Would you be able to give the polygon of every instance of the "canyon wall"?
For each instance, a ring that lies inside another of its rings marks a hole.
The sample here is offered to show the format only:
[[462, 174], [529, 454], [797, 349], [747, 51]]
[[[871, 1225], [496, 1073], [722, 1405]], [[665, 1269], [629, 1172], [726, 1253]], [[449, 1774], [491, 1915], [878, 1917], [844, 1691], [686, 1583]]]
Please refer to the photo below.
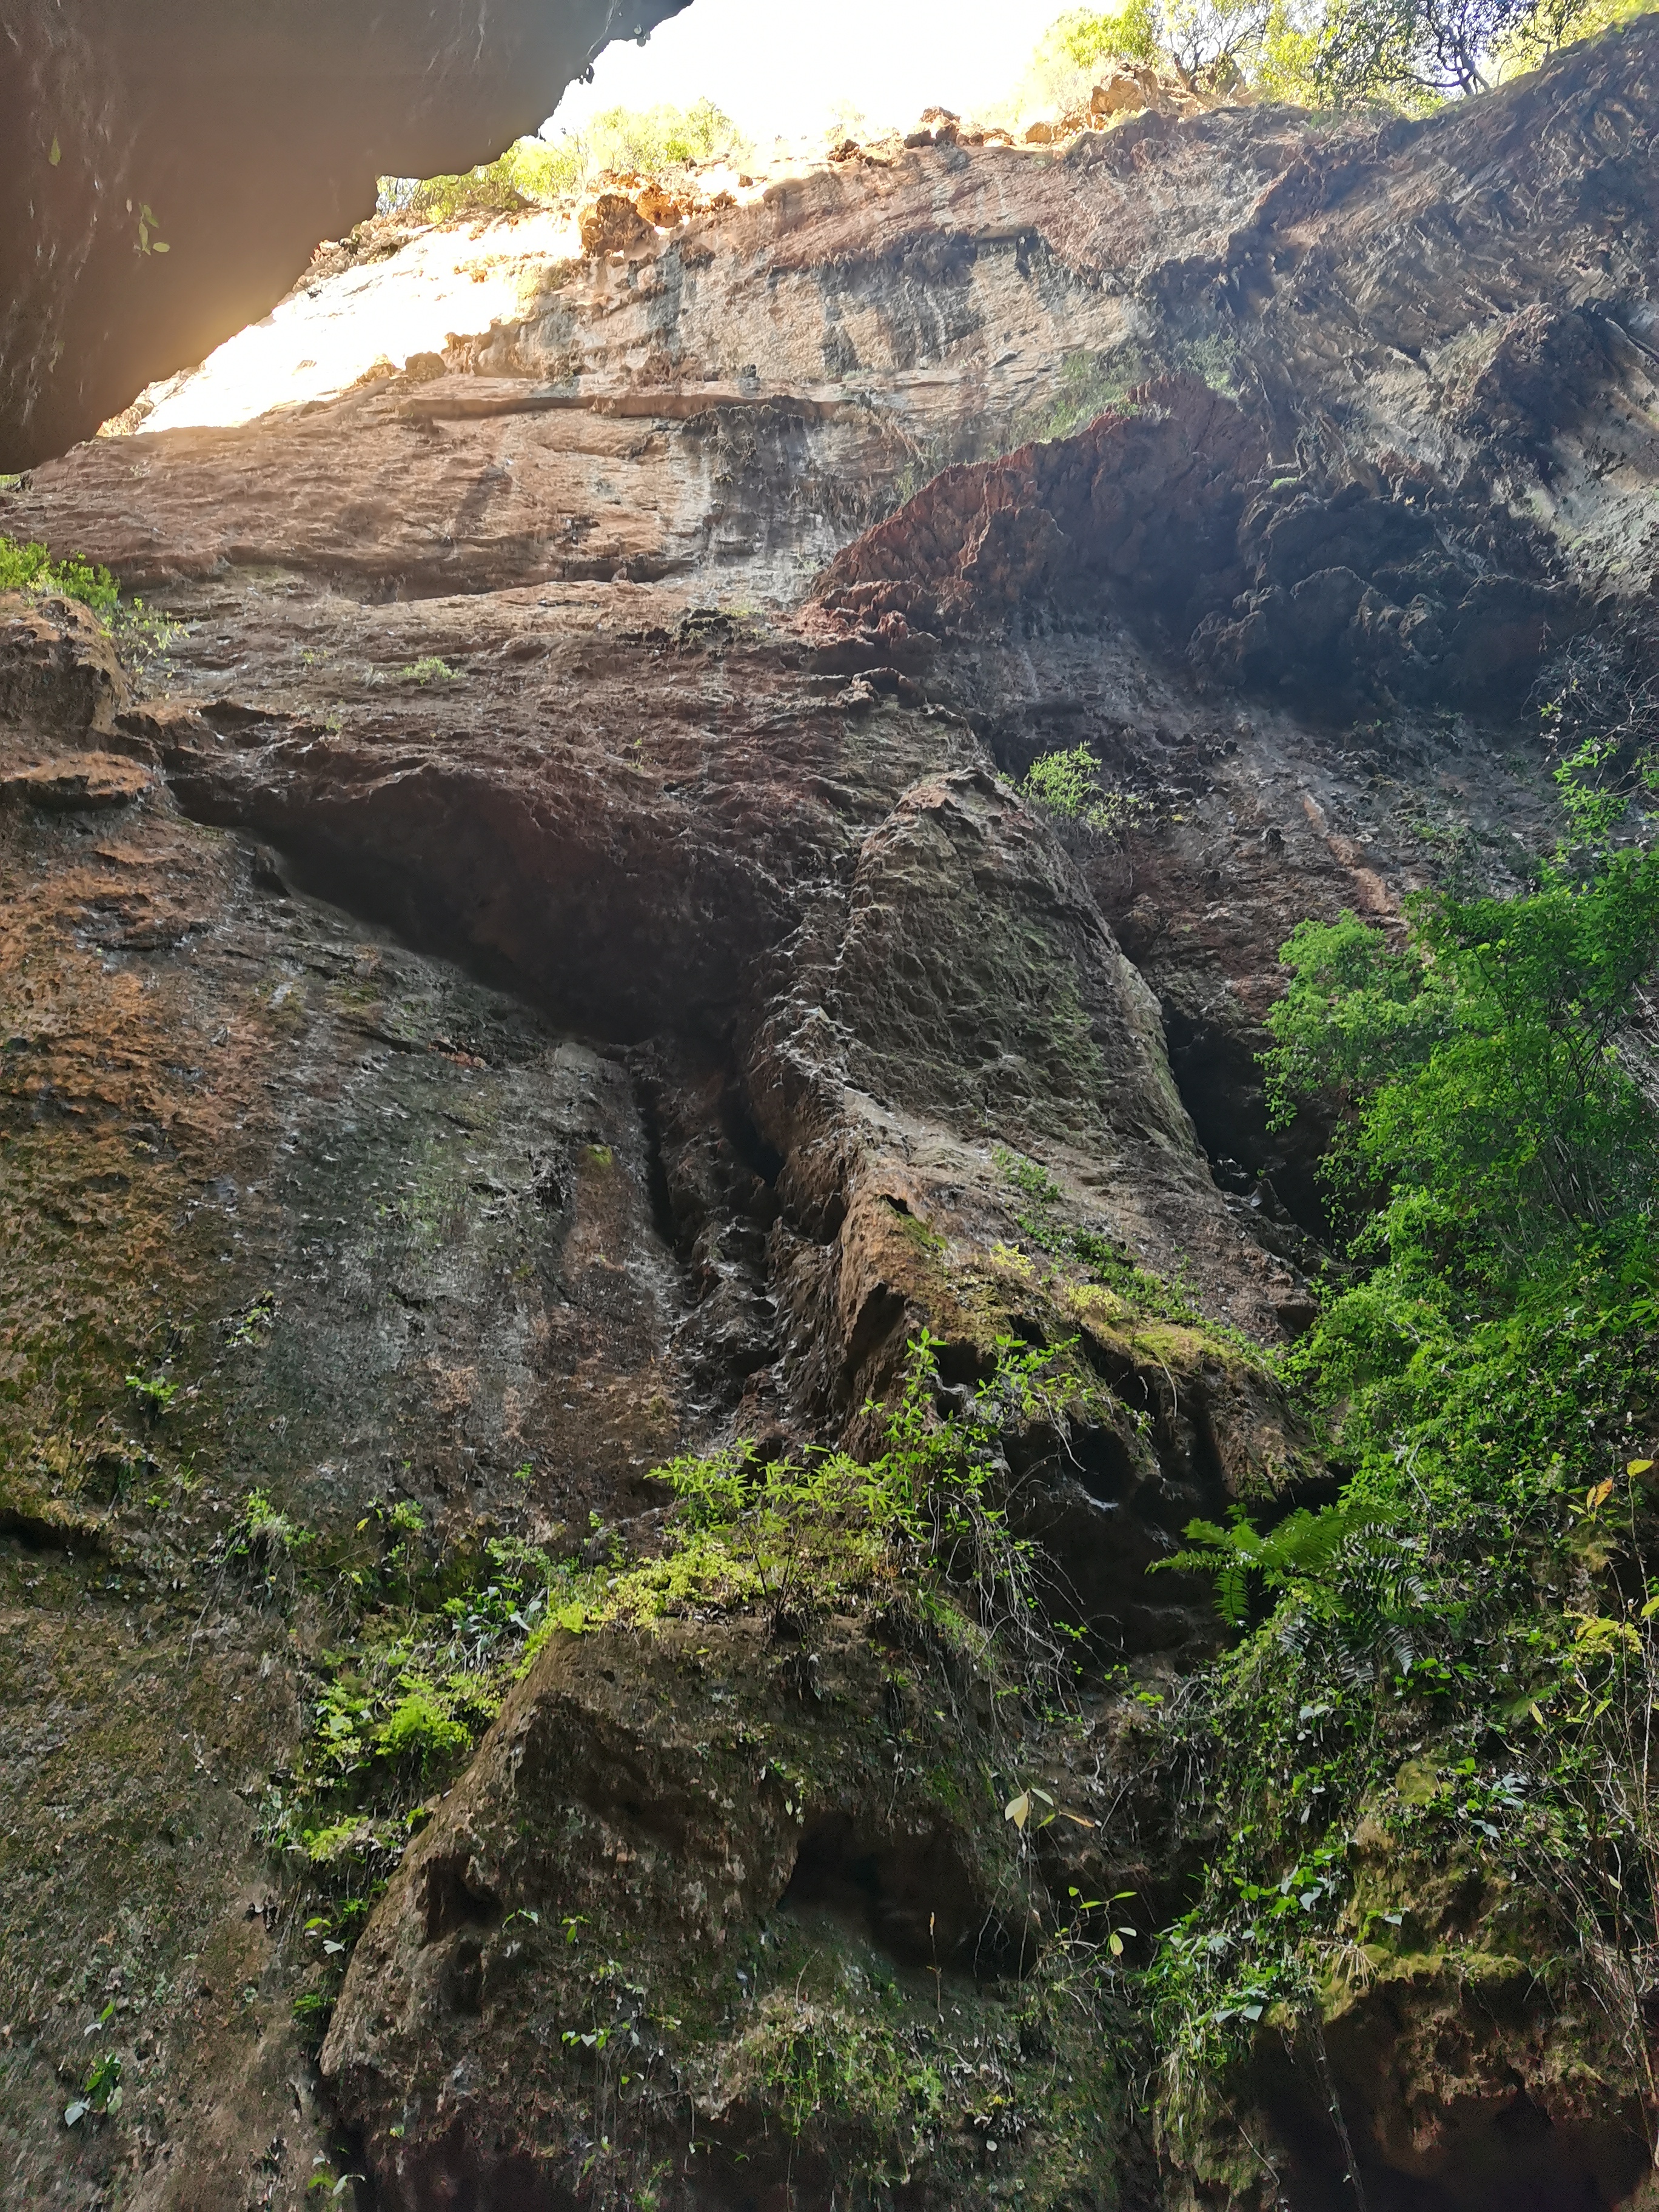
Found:
[[[1346, 908], [1389, 924], [1428, 882], [1516, 883], [1558, 827], [1535, 685], [1570, 648], [1633, 684], [1651, 670], [1658, 441], [1653, 280], [1659, 33], [1638, 27], [1422, 125], [1258, 108], [1129, 118], [1054, 151], [940, 143], [860, 154], [610, 253], [526, 269], [525, 313], [303, 409], [79, 446], [0, 494], [0, 532], [94, 556], [184, 628], [164, 645], [58, 599], [9, 599], [0, 632], [5, 1267], [0, 1566], [7, 1622], [0, 2147], [18, 2202], [299, 2206], [319, 2176], [386, 2207], [835, 2204], [1255, 2205], [1345, 2202], [1316, 2085], [1267, 2069], [1240, 2087], [1239, 2140], [1160, 2148], [1135, 2087], [1146, 2051], [1124, 1983], [1076, 2002], [1066, 1898], [1127, 1899], [1135, 1945], [1178, 1911], [1206, 1839], [1171, 1829], [1154, 1717], [1219, 1634], [1203, 1586], [1148, 1573], [1192, 1516], [1329, 1491], [1265, 1353], [1304, 1329], [1328, 1230], [1309, 1135], [1268, 1127], [1255, 1060], [1290, 927]], [[417, 1771], [307, 1850], [284, 1825], [360, 1675], [352, 1588], [471, 1607], [488, 1544], [532, 1546], [618, 1577], [663, 1554], [666, 1462], [747, 1438], [763, 1464], [833, 1443], [870, 1455], [923, 1329], [947, 1413], [1024, 1351], [1073, 1361], [1078, 1411], [1006, 1413], [998, 1477], [1092, 1667], [1076, 1694], [1044, 1704], [903, 1609], [672, 1608], [653, 1632], [571, 1614], [459, 1760]], [[1364, 2185], [1390, 2206], [1634, 2202], [1644, 2164], [1632, 2065], [1517, 1970], [1490, 2002], [1447, 1932], [1466, 1899], [1332, 2039]], [[1106, 827], [1056, 821], [1016, 787], [1035, 758], [1081, 746], [1115, 801]], [[63, 2118], [103, 2047], [122, 2057], [122, 2108]], [[1456, 2046], [1455, 2115], [1427, 2095], [1425, 2052]]]

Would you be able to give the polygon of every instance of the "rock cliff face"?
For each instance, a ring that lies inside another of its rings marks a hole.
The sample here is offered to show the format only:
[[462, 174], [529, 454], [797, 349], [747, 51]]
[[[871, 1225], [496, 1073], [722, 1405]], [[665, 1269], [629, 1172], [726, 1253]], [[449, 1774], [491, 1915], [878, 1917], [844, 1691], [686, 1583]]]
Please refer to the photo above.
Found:
[[[1635, 30], [1425, 125], [1319, 122], [1273, 109], [1132, 118], [1050, 151], [942, 143], [848, 161], [737, 208], [537, 273], [527, 313], [331, 401], [225, 429], [98, 440], [0, 494], [0, 531], [93, 555], [187, 627], [138, 682], [81, 609], [14, 598], [0, 627], [5, 1231], [0, 1553], [7, 1626], [0, 2138], [18, 2202], [295, 2206], [338, 2168], [382, 2206], [840, 2205], [889, 2187], [915, 2204], [1241, 2204], [1224, 2143], [1158, 2161], [1134, 2107], [1133, 2017], [1081, 2012], [1025, 1969], [1076, 1895], [1131, 1893], [1143, 1929], [1170, 1917], [1200, 1839], [1168, 1832], [1146, 1715], [1215, 1633], [1204, 1592], [1146, 1572], [1193, 1514], [1321, 1478], [1259, 1358], [1304, 1325], [1322, 1218], [1306, 1142], [1267, 1131], [1253, 1061], [1288, 928], [1346, 906], [1382, 919], [1451, 866], [1501, 884], [1554, 830], [1532, 685], [1575, 638], [1639, 675], [1653, 635], [1655, 32]], [[267, 1850], [344, 1632], [336, 1597], [292, 1567], [298, 1529], [349, 1577], [448, 1572], [492, 1538], [648, 1559], [666, 1498], [652, 1469], [730, 1438], [874, 1448], [877, 1415], [925, 1326], [947, 1396], [991, 1373], [998, 1340], [1077, 1346], [1093, 1382], [1086, 1417], [1010, 1431], [1010, 1494], [1104, 1671], [1069, 1717], [1006, 1705], [961, 1656], [859, 1616], [702, 1619], [554, 1636], [395, 1864], [351, 1960], [314, 2072], [306, 2033], [325, 1994], [313, 1877]], [[1624, 2202], [1638, 2176], [1615, 2060], [1598, 2101], [1534, 1996], [1459, 1994], [1425, 1952], [1418, 1988], [1355, 2002], [1332, 2050], [1365, 2185], [1391, 2206]], [[1108, 830], [1054, 822], [1013, 787], [1036, 757], [1082, 745], [1117, 803]], [[1283, 2137], [1283, 2202], [1322, 2207], [1346, 2186], [1289, 2088], [1264, 2079], [1257, 2118]], [[1460, 2037], [1461, 2128], [1437, 2136], [1365, 2052], [1419, 2052]], [[124, 2062], [121, 2112], [63, 2124], [92, 2048]], [[798, 2068], [853, 2053], [803, 2132]], [[1033, 1785], [1064, 1812], [1032, 1842], [1001, 1807]], [[1553, 2143], [1546, 2160], [1505, 2132], [1519, 2082]]]

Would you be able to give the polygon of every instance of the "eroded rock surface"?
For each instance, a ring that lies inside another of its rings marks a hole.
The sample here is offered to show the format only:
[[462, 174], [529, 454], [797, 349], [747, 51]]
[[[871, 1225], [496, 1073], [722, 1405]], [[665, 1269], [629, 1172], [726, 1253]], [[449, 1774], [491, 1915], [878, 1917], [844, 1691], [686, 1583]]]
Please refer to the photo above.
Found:
[[[1449, 866], [1501, 884], [1553, 833], [1548, 757], [1527, 694], [1575, 635], [1639, 676], [1651, 635], [1653, 31], [1634, 30], [1425, 125], [1328, 125], [1273, 109], [1136, 117], [1047, 152], [939, 139], [661, 229], [636, 207], [545, 276], [534, 311], [337, 400], [224, 429], [100, 440], [0, 495], [0, 529], [99, 557], [186, 627], [137, 689], [83, 611], [21, 599], [0, 608], [7, 1220], [4, 1573], [18, 1753], [8, 1764], [6, 2153], [41, 2198], [62, 2175], [115, 2203], [295, 2204], [343, 2119], [382, 2205], [639, 2203], [825, 2205], [881, 2161], [874, 2072], [793, 2150], [787, 2069], [829, 2016], [933, 2036], [938, 2112], [906, 2138], [908, 2202], [1140, 2206], [1164, 2187], [1125, 2097], [1129, 2059], [1022, 2007], [1021, 1945], [1079, 1897], [1133, 1893], [1140, 1925], [1170, 1917], [1200, 1839], [1170, 1833], [1146, 1716], [1217, 1633], [1203, 1590], [1147, 1573], [1193, 1516], [1321, 1477], [1260, 1359], [1305, 1324], [1323, 1219], [1307, 1143], [1267, 1129], [1254, 1058], [1289, 928], [1346, 906], [1383, 921]], [[658, 1636], [556, 1634], [392, 1874], [339, 1992], [317, 2083], [293, 2008], [316, 1948], [253, 1832], [297, 1751], [332, 1616], [314, 1592], [234, 1569], [224, 1532], [251, 1489], [344, 1556], [416, 1525], [435, 1560], [505, 1536], [650, 1557], [666, 1501], [652, 1468], [732, 1438], [872, 1448], [909, 1339], [927, 1327], [948, 1401], [991, 1373], [998, 1340], [1074, 1346], [1097, 1387], [1086, 1421], [1010, 1431], [1007, 1493], [1061, 1609], [1109, 1672], [1070, 1720], [981, 1709], [972, 1669], [869, 1620], [673, 1620]], [[1537, 2111], [1555, 2057], [1534, 1995], [1507, 1981], [1504, 2025], [1446, 1990], [1355, 2010], [1330, 2047], [1377, 2189], [1404, 2205], [1463, 2186], [1398, 2100], [1365, 2103], [1368, 2053], [1419, 2051], [1455, 2016], [1470, 2142], [1501, 2136], [1507, 2053], [1534, 2051]], [[1623, 2088], [1599, 2135], [1562, 2098], [1541, 2204], [1629, 2194]], [[88, 2025], [120, 1996], [128, 2095], [120, 2126], [63, 2127]], [[1108, 830], [1055, 822], [1016, 788], [1035, 758], [1081, 745], [1120, 804]], [[1229, 2202], [1226, 2148], [1166, 2148], [1176, 2202]], [[1261, 2107], [1288, 2142], [1318, 2124], [1301, 2084], [1269, 2080]], [[1066, 1812], [1030, 1844], [1002, 1809], [1035, 1784]], [[1327, 2144], [1285, 2182], [1298, 2208], [1328, 2201]], [[1133, 1268], [1185, 1285], [1182, 1307], [1136, 1306]], [[800, 1978], [825, 1955], [846, 1967], [836, 1996]], [[162, 1411], [125, 1377], [175, 1379]]]

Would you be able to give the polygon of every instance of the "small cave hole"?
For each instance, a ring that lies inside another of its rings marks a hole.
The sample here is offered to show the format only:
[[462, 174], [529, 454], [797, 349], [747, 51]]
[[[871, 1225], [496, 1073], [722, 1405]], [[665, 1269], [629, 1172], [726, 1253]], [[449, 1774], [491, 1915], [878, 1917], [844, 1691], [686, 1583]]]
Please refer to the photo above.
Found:
[[975, 1389], [989, 1379], [995, 1367], [994, 1358], [984, 1354], [969, 1340], [946, 1342], [936, 1350], [936, 1364], [941, 1382], [949, 1389]]
[[1006, 1934], [985, 1907], [954, 1839], [941, 1828], [877, 1838], [859, 1827], [848, 1815], [835, 1812], [811, 1820], [802, 1833], [794, 1869], [778, 1909], [811, 1915], [825, 1914], [866, 1937], [902, 1967], [931, 1968], [985, 1978], [1000, 1973], [1008, 1946]]
[[1139, 1487], [1142, 1474], [1125, 1438], [1109, 1427], [1091, 1427], [1073, 1435], [1069, 1460], [1085, 1492], [1096, 1505], [1110, 1508], [1123, 1504]]
[[734, 1085], [727, 1089], [722, 1100], [720, 1117], [723, 1131], [738, 1159], [769, 1187], [775, 1187], [785, 1164], [785, 1157], [762, 1135]]
[[459, 1928], [491, 1926], [501, 1917], [501, 1901], [476, 1877], [476, 1870], [470, 1857], [458, 1854], [434, 1857], [426, 1866], [423, 1887], [423, 1905], [427, 1942], [434, 1942]]

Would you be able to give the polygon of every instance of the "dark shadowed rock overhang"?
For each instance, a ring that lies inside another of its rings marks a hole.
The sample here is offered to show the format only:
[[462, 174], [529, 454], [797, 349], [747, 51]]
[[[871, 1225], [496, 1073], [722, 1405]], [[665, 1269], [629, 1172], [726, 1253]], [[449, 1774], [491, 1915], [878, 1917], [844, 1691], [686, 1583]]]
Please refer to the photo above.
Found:
[[605, 43], [648, 31], [684, 0], [411, 0], [343, 9], [324, 0], [172, 0], [136, 10], [113, 0], [3, 0], [0, 7], [0, 185], [10, 217], [0, 250], [0, 468], [18, 470], [88, 435], [151, 380], [198, 359], [232, 331], [264, 314], [302, 270], [315, 244], [373, 212], [378, 173], [431, 174], [465, 168], [536, 128]]

